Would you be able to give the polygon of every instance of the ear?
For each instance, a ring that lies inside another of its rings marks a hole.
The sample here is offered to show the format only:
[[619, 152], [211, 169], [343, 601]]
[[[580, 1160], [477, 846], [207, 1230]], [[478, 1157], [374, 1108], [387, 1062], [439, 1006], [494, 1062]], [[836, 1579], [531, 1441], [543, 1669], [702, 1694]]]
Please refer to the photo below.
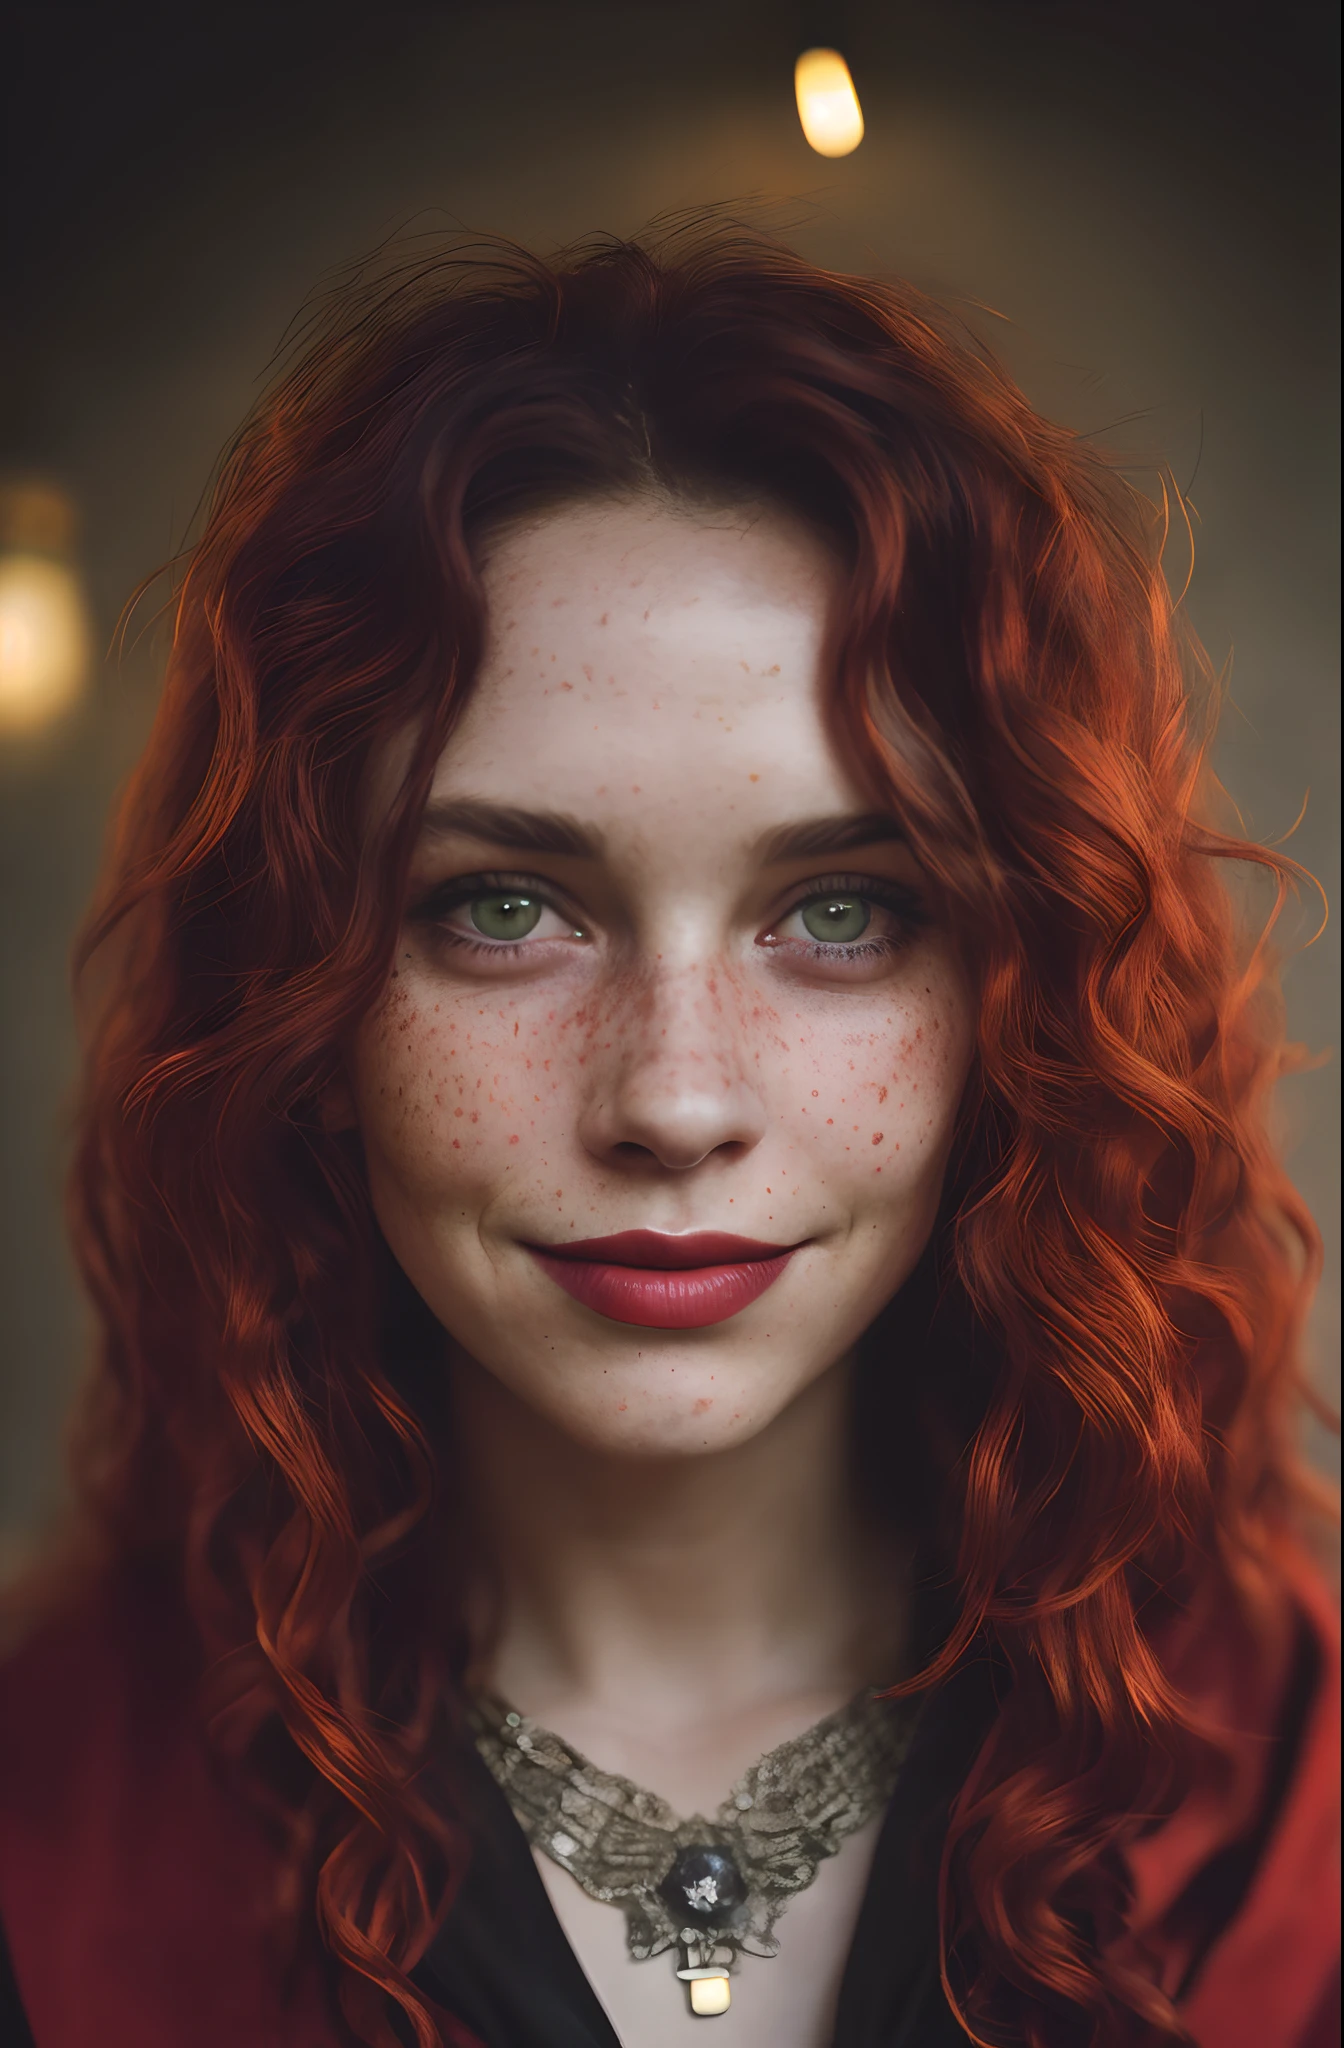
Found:
[[342, 1067], [323, 1087], [318, 1097], [318, 1113], [322, 1130], [331, 1134], [357, 1129], [358, 1121], [353, 1092], [348, 1077]]

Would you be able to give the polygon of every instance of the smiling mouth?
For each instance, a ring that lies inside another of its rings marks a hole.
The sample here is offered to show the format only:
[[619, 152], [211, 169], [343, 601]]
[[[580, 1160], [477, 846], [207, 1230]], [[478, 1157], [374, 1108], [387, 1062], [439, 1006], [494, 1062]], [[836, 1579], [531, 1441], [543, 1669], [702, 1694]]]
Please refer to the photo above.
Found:
[[799, 1245], [781, 1246], [714, 1231], [674, 1235], [638, 1230], [559, 1246], [531, 1244], [526, 1247], [548, 1276], [576, 1301], [613, 1321], [649, 1328], [684, 1329], [706, 1327], [729, 1319], [765, 1293], [781, 1275]]

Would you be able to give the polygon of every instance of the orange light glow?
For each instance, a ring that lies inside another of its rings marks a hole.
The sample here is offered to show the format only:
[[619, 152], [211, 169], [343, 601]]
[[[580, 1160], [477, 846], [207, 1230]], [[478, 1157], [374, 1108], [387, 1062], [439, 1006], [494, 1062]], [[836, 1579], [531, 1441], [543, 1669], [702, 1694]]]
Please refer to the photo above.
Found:
[[80, 693], [88, 670], [89, 634], [79, 579], [67, 564], [32, 552], [0, 555], [0, 731], [30, 730], [49, 721], [69, 706]]
[[90, 630], [81, 580], [70, 559], [77, 524], [75, 506], [60, 488], [44, 479], [0, 480], [0, 733], [30, 732], [56, 718], [76, 700], [86, 683], [90, 661]]
[[812, 48], [800, 55], [795, 66], [795, 85], [799, 117], [806, 140], [817, 153], [834, 159], [849, 154], [858, 146], [864, 135], [863, 116], [849, 70], [844, 58], [834, 49]]

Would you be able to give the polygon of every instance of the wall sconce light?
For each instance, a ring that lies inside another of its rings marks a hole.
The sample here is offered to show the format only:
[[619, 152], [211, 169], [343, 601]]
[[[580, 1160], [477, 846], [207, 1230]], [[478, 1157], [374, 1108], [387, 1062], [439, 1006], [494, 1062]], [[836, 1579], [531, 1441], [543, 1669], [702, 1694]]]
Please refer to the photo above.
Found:
[[71, 558], [76, 524], [74, 507], [64, 493], [49, 483], [32, 481], [0, 483], [0, 734], [31, 732], [51, 722], [78, 699], [88, 679], [92, 638], [83, 588]]
[[831, 159], [848, 155], [858, 146], [864, 135], [864, 119], [846, 61], [835, 49], [818, 47], [805, 50], [798, 58], [795, 67], [795, 90], [800, 121], [806, 141], [818, 153]]

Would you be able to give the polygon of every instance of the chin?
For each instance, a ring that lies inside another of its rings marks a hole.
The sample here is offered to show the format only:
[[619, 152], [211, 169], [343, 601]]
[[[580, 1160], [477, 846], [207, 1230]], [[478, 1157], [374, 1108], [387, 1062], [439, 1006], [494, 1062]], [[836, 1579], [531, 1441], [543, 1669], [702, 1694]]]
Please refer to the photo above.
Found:
[[767, 1378], [759, 1357], [750, 1363], [724, 1355], [720, 1348], [682, 1343], [617, 1365], [599, 1365], [590, 1358], [575, 1359], [569, 1370], [556, 1360], [544, 1383], [508, 1375], [512, 1393], [568, 1439], [598, 1454], [644, 1460], [693, 1458], [732, 1450], [765, 1431], [820, 1373], [804, 1370], [780, 1373], [774, 1358]]
[[565, 1430], [586, 1448], [603, 1455], [638, 1461], [682, 1460], [711, 1456], [737, 1448], [759, 1434], [773, 1418], [770, 1414], [744, 1413], [735, 1416], [638, 1414], [632, 1411], [626, 1414], [566, 1418]]

